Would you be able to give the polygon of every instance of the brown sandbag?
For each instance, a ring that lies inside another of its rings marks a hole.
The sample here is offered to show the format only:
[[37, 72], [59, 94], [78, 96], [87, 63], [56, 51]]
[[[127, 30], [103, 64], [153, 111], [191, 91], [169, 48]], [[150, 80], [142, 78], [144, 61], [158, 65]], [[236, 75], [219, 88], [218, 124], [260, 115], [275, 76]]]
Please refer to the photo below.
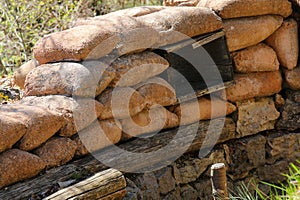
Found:
[[38, 66], [38, 62], [34, 59], [33, 59], [29, 61], [20, 66], [14, 73], [13, 75], [14, 81], [14, 83], [22, 89], [24, 89], [25, 81], [27, 74], [36, 67]]
[[45, 163], [47, 168], [58, 166], [62, 165], [70, 161], [74, 156], [77, 146], [75, 142], [68, 138], [59, 138], [55, 137], [57, 138], [52, 138], [43, 145], [34, 151], [34, 153], [40, 157], [44, 162]]
[[156, 12], [136, 18], [146, 25], [158, 31], [160, 35], [160, 40], [156, 46], [161, 46], [172, 43], [195, 36], [211, 32], [218, 30], [222, 28], [222, 23], [221, 18], [216, 15], [212, 10], [207, 8], [193, 7], [168, 7], [158, 12]]
[[236, 110], [236, 107], [232, 104], [223, 100], [215, 98], [212, 100], [203, 97], [195, 101], [186, 102], [182, 103], [175, 108], [174, 112], [178, 117], [180, 121], [180, 125], [185, 125], [193, 123], [202, 120], [206, 120], [215, 118], [219, 117], [223, 117], [232, 113]]
[[0, 154], [0, 189], [6, 186], [28, 178], [34, 177], [35, 176], [45, 168], [45, 164], [42, 159], [35, 155], [18, 149], [12, 149]]
[[263, 16], [249, 17], [245, 18], [233, 19], [224, 20], [223, 25], [226, 33], [226, 37], [229, 50], [231, 52], [251, 46], [259, 43], [266, 39], [280, 27], [284, 19], [280, 16], [272, 15], [265, 15]]
[[277, 58], [276, 52], [270, 47], [262, 43], [260, 43], [260, 44], [249, 47], [243, 50], [232, 53], [232, 56], [234, 61], [234, 65], [235, 71], [242, 73], [260, 72], [263, 71], [275, 71], [279, 70], [279, 62]]
[[126, 118], [130, 116], [132, 116], [140, 112], [145, 108], [146, 104], [145, 98], [135, 90], [133, 88], [127, 87], [119, 87], [121, 88], [116, 88], [107, 90], [97, 97], [96, 98], [98, 101], [104, 105], [104, 108], [99, 118], [103, 119], [118, 118], [116, 119]]
[[120, 57], [115, 60], [110, 66], [115, 69], [116, 75], [113, 81], [111, 82], [110, 86], [113, 87], [119, 86], [120, 87], [132, 86], [135, 85], [161, 73], [169, 67], [169, 62], [157, 54], [150, 52], [143, 52], [141, 53], [133, 54]]
[[25, 83], [25, 96], [35, 96], [50, 95], [54, 94], [56, 95], [60, 94], [70, 96], [75, 96], [94, 97], [101, 93], [108, 85], [114, 77], [115, 73], [113, 69], [109, 68], [106, 63], [99, 61], [88, 61], [81, 64], [68, 62], [61, 63], [45, 64], [35, 68], [27, 75]]
[[204, 7], [212, 8], [215, 12], [224, 19], [245, 17], [263, 15], [271, 14], [280, 15], [286, 18], [291, 15], [292, 11], [291, 3], [287, 0], [200, 0], [197, 6]]
[[99, 117], [103, 110], [103, 105], [99, 102], [93, 99], [85, 98], [74, 99], [69, 97], [58, 95], [47, 95], [49, 96], [38, 97], [32, 96], [23, 98], [20, 102], [21, 104], [39, 108], [44, 109], [49, 109], [54, 115], [62, 117], [63, 126], [59, 132], [61, 136], [65, 136], [69, 137], [73, 135], [80, 130], [81, 130], [89, 125]]
[[157, 105], [165, 106], [174, 105], [177, 101], [176, 92], [174, 88], [166, 81], [163, 79], [159, 77], [154, 77], [136, 86], [137, 90], [145, 99], [149, 107]]
[[278, 58], [279, 61], [281, 65], [288, 69], [292, 69], [296, 67], [298, 59], [299, 49], [298, 28], [297, 22], [293, 19], [291, 18], [286, 20], [285, 20], [280, 28], [269, 37], [266, 39], [266, 43], [270, 46], [276, 51]]
[[159, 107], [155, 108], [145, 109], [143, 111], [135, 115], [131, 118], [123, 119], [121, 121], [124, 138], [128, 139], [132, 137], [136, 137], [144, 134], [162, 130], [163, 129], [165, 129], [175, 127], [179, 125], [178, 116], [173, 113], [169, 112], [168, 110], [163, 107]]
[[81, 156], [87, 154], [87, 153], [96, 151], [109, 146], [117, 143], [120, 141], [122, 134], [122, 127], [119, 121], [115, 119], [109, 119], [107, 120], [97, 120], [90, 125], [90, 126], [85, 129], [81, 130], [79, 133], [79, 138], [75, 140], [77, 140], [77, 146], [78, 144], [76, 155]]

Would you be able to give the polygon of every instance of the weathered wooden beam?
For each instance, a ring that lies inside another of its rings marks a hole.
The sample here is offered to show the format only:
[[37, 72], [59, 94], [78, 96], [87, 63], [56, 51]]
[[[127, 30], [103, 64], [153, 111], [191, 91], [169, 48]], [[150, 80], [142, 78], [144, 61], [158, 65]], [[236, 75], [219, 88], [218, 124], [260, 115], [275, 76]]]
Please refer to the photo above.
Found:
[[62, 189], [44, 199], [47, 200], [51, 200], [74, 199], [88, 199], [92, 200], [96, 199], [107, 198], [113, 199], [120, 198], [125, 196], [126, 192], [122, 192], [126, 189], [126, 183], [125, 178], [120, 171], [113, 169], [108, 169], [97, 173], [91, 177], [87, 179], [69, 187]]
[[[38, 177], [21, 182], [0, 190], [0, 200], [23, 199], [29, 200], [29, 198], [36, 199], [44, 198], [48, 195], [53, 194], [50, 190], [54, 187], [58, 187], [58, 182], [66, 182], [72, 180], [78, 181], [85, 177], [89, 176], [109, 168], [91, 156], [86, 157], [72, 162], [72, 163], [48, 170], [39, 176]], [[226, 141], [237, 137], [235, 130], [235, 122], [230, 118], [226, 118], [224, 126], [223, 128], [223, 119], [213, 119], [214, 126], [207, 130], [211, 121], [203, 121], [183, 127], [182, 130], [185, 134], [176, 140], [172, 147], [173, 152], [165, 152], [163, 156], [157, 157], [153, 157], [150, 163], [154, 166], [159, 165], [173, 159], [174, 154], [178, 149], [187, 148], [186, 152], [199, 151], [208, 135], [219, 137], [218, 138], [218, 143]], [[141, 138], [121, 144], [118, 147], [131, 152], [144, 153], [154, 151], [160, 149], [169, 143], [177, 133], [178, 127], [158, 134], [150, 138]], [[116, 161], [123, 160], [122, 157], [127, 156], [123, 154], [117, 155], [112, 152], [108, 148], [101, 151], [105, 159], [111, 159]], [[134, 166], [137, 170], [146, 167], [144, 163], [139, 163], [131, 157], [126, 158], [128, 159], [119, 164], [124, 165]], [[186, 139], [192, 136], [194, 137], [192, 144], [187, 144]], [[196, 137], [193, 133], [194, 127], [196, 127], [199, 125]]]

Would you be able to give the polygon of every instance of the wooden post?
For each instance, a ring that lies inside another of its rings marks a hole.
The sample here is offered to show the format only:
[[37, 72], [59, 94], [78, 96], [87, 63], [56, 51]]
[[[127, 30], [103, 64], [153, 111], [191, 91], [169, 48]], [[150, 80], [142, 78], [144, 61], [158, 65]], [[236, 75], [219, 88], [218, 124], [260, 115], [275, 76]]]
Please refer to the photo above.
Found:
[[217, 163], [211, 166], [211, 176], [212, 188], [212, 192], [214, 199], [220, 199], [222, 200], [229, 199], [228, 197], [227, 184], [226, 175], [226, 171], [225, 164], [223, 163]]

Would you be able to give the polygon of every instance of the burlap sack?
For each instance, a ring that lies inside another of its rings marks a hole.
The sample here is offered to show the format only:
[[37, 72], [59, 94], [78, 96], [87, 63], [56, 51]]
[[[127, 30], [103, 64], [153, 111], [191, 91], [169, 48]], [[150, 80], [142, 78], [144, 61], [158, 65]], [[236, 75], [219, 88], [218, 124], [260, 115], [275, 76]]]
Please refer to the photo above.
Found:
[[16, 149], [12, 149], [0, 154], [0, 189], [6, 186], [19, 181], [35, 176], [45, 168], [45, 164], [42, 159], [35, 155], [27, 152]]
[[263, 71], [277, 71], [279, 68], [279, 62], [277, 58], [276, 52], [270, 47], [262, 43], [260, 43], [260, 44], [252, 46], [240, 51], [232, 53], [232, 55], [234, 62], [234, 67], [235, 71], [242, 73], [260, 72]]
[[115, 86], [122, 87], [131, 86], [135, 85], [161, 73], [169, 67], [169, 62], [157, 54], [150, 52], [143, 52], [140, 53], [123, 56], [115, 60], [111, 65], [116, 71], [116, 75], [114, 79], [109, 86], [113, 87], [117, 87]]
[[77, 145], [78, 143], [77, 151], [77, 155], [83, 155], [88, 153], [89, 152], [91, 153], [109, 146], [117, 143], [120, 141], [122, 133], [122, 127], [119, 121], [115, 119], [110, 119], [106, 120], [97, 121], [99, 120], [97, 120], [88, 127], [85, 129], [79, 132], [79, 139], [77, 139]]
[[266, 39], [266, 43], [270, 46], [276, 51], [279, 61], [281, 65], [288, 69], [292, 69], [296, 67], [298, 59], [299, 49], [298, 31], [298, 27], [297, 23], [294, 19], [290, 18], [290, 19], [285, 20], [280, 28], [274, 33], [269, 37]]
[[176, 103], [177, 102], [176, 93], [175, 89], [166, 81], [163, 79], [158, 77], [154, 77], [136, 86], [137, 90], [145, 99], [149, 107], [157, 105], [166, 106], [172, 105]]
[[235, 19], [224, 20], [223, 25], [226, 32], [227, 43], [230, 52], [245, 48], [259, 43], [267, 38], [277, 29], [282, 25], [283, 19], [281, 16], [269, 15], [265, 15], [263, 16], [251, 17]]
[[180, 123], [180, 125], [185, 125], [196, 122], [202, 120], [206, 120], [225, 116], [230, 114], [236, 110], [236, 107], [232, 104], [228, 102], [215, 98], [212, 100], [203, 97], [199, 99], [197, 100], [199, 101], [192, 101], [183, 103], [176, 107], [174, 112], [178, 116]]
[[126, 118], [130, 116], [132, 116], [140, 112], [145, 108], [146, 104], [145, 98], [140, 95], [137, 91], [132, 88], [128, 87], [119, 87], [121, 88], [117, 88], [104, 91], [103, 93], [96, 98], [98, 101], [104, 105], [104, 108], [99, 118], [102, 119], [106, 119], [115, 118], [119, 119]]
[[292, 9], [291, 4], [288, 0], [200, 0], [197, 6], [204, 7], [212, 8], [216, 12], [224, 19], [245, 17], [263, 15], [271, 14], [280, 15], [284, 17], [288, 17], [292, 13]]
[[123, 138], [130, 139], [128, 138], [140, 136], [147, 133], [156, 132], [161, 131], [159, 130], [175, 127], [179, 125], [178, 116], [173, 113], [169, 112], [168, 110], [163, 107], [156, 107], [158, 108], [145, 109], [141, 112], [135, 115], [131, 118], [123, 119], [121, 121], [123, 134]]

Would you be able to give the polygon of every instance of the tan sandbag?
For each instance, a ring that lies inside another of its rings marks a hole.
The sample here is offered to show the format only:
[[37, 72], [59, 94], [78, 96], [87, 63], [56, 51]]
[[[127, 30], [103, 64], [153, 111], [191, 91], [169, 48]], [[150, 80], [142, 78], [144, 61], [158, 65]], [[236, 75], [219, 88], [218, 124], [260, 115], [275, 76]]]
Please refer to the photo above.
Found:
[[109, 86], [113, 87], [117, 87], [115, 86], [122, 87], [131, 86], [135, 85], [161, 73], [169, 67], [169, 62], [157, 54], [150, 52], [143, 52], [141, 53], [133, 54], [120, 57], [115, 60], [110, 66], [115, 69], [116, 75], [114, 79]]
[[249, 99], [256, 97], [261, 97], [270, 96], [272, 95], [280, 92], [282, 88], [282, 77], [280, 71], [276, 71], [272, 72], [261, 72], [257, 73], [239, 74], [235, 74], [234, 77], [235, 84], [234, 85], [227, 88], [226, 89], [226, 94], [227, 95], [223, 94], [223, 98], [233, 102]]
[[279, 70], [279, 62], [277, 58], [276, 52], [270, 47], [262, 43], [260, 43], [260, 44], [249, 47], [243, 50], [232, 53], [233, 61], [234, 59], [234, 67], [235, 71], [242, 73], [260, 72], [263, 71], [275, 71]]
[[28, 178], [34, 177], [35, 176], [39, 173], [45, 168], [45, 164], [42, 159], [35, 155], [27, 152], [16, 149], [12, 149], [7, 151], [0, 154], [0, 189], [6, 186]]
[[173, 113], [169, 112], [168, 110], [163, 107], [156, 107], [158, 108], [145, 109], [141, 112], [135, 115], [131, 118], [123, 119], [121, 121], [123, 133], [124, 134], [126, 139], [128, 139], [132, 137], [135, 137], [140, 136], [146, 133], [157, 132], [163, 129], [165, 129], [175, 127], [179, 125], [178, 116]]
[[[142, 16], [156, 12], [157, 12], [166, 8], [163, 6], [141, 6], [139, 7], [134, 7], [120, 10], [106, 14], [106, 17], [109, 17], [113, 15], [124, 16], [124, 15], [126, 16], [137, 17]], [[99, 16], [98, 16], [94, 18], [101, 17]]]
[[2, 152], [7, 149], [12, 148], [12, 147], [16, 142], [22, 138], [22, 137], [26, 132], [26, 128], [25, 123], [12, 117], [7, 116], [4, 114], [0, 113], [0, 152]]
[[299, 49], [298, 31], [298, 27], [297, 23], [294, 19], [290, 18], [290, 19], [285, 20], [280, 28], [274, 33], [271, 36], [266, 39], [266, 43], [270, 46], [276, 51], [279, 61], [281, 65], [288, 69], [292, 69], [296, 67], [298, 59]]
[[69, 96], [73, 96], [94, 97], [101, 93], [108, 85], [115, 75], [114, 70], [110, 68], [104, 63], [100, 61], [88, 61], [90, 62], [78, 63], [65, 62], [61, 63], [45, 64], [35, 68], [27, 75], [25, 83], [25, 96], [38, 96], [55, 94], [56, 95], [60, 94]]
[[103, 105], [99, 102], [93, 99], [85, 98], [72, 99], [74, 98], [58, 95], [47, 95], [49, 96], [37, 97], [33, 96], [24, 98], [19, 102], [23, 105], [26, 105], [38, 107], [42, 109], [49, 110], [55, 115], [63, 117], [62, 121], [64, 125], [59, 132], [61, 136], [65, 136], [69, 137], [81, 130], [89, 125], [99, 117], [103, 110]]
[[223, 20], [223, 24], [226, 34], [227, 42], [230, 53], [231, 52], [245, 48], [259, 43], [266, 39], [280, 27], [284, 19], [280, 16], [270, 15], [263, 15], [265, 16], [249, 17], [245, 18], [233, 19]]
[[263, 15], [271, 14], [280, 15], [286, 18], [291, 15], [292, 11], [291, 3], [287, 0], [200, 0], [197, 6], [204, 7], [212, 8], [216, 12], [224, 19], [245, 17]]
[[292, 89], [293, 90], [300, 90], [300, 67], [297, 67], [291, 70], [286, 70], [285, 68], [284, 72], [285, 82], [288, 88]]
[[180, 121], [180, 125], [185, 125], [193, 123], [202, 120], [215, 119], [213, 118], [222, 117], [228, 115], [232, 113], [236, 110], [236, 107], [232, 104], [228, 102], [215, 98], [212, 100], [203, 97], [195, 101], [195, 100], [188, 102], [181, 103], [181, 104], [176, 107], [174, 112], [178, 117]]
[[14, 81], [14, 83], [22, 89], [24, 89], [25, 81], [27, 74], [36, 67], [38, 66], [37, 60], [33, 59], [29, 61], [20, 66], [14, 73], [13, 75]]
[[43, 145], [34, 151], [34, 153], [40, 157], [44, 162], [45, 163], [47, 168], [58, 166], [62, 165], [70, 161], [74, 156], [77, 147], [75, 142], [68, 138], [61, 138], [55, 137], [57, 138], [52, 138]]
[[39, 146], [46, 141], [56, 133], [63, 127], [64, 123], [62, 116], [57, 115], [48, 109], [44, 109], [36, 106], [24, 105], [20, 103], [6, 105], [0, 106], [0, 113], [5, 116], [13, 118], [21, 122], [26, 126], [26, 132], [20, 141], [18, 145], [20, 149], [28, 151], [34, 149]]
[[[82, 19], [76, 22], [74, 26], [91, 25], [95, 25], [107, 30], [111, 31], [111, 33], [115, 33], [116, 38], [118, 40], [114, 47], [119, 56], [122, 55], [134, 52], [139, 52], [151, 47], [159, 40], [159, 36], [158, 32], [154, 29], [146, 25], [133, 17], [117, 12], [115, 14], [111, 13], [106, 15], [94, 17], [92, 18]], [[91, 59], [99, 57], [98, 54], [102, 52], [102, 45], [100, 45], [99, 48], [97, 47], [90, 53], [87, 59]]]
[[175, 104], [177, 101], [176, 92], [175, 90], [168, 82], [161, 78], [157, 77], [154, 77], [136, 86], [137, 90], [145, 99], [149, 107], [157, 105], [165, 106], [169, 106]]
[[215, 31], [221, 29], [222, 25], [221, 18], [216, 15], [212, 10], [207, 8], [193, 7], [166, 7], [166, 8], [158, 12], [153, 13], [139, 17], [137, 19], [159, 32], [161, 37], [159, 43], [155, 46], [161, 46], [172, 43], [195, 36]]
[[199, 0], [164, 0], [163, 3], [163, 5], [168, 6], [196, 6], [199, 2]]
[[109, 119], [107, 120], [97, 120], [90, 125], [90, 126], [85, 129], [80, 131], [79, 134], [79, 138], [80, 142], [78, 142], [79, 146], [76, 148], [81, 151], [77, 151], [77, 155], [81, 155], [86, 153], [89, 152], [93, 152], [104, 148], [115, 144], [119, 142], [121, 138], [122, 132], [122, 127], [119, 121], [115, 119]]
[[101, 119], [118, 118], [116, 119], [126, 118], [130, 116], [132, 116], [140, 112], [145, 108], [146, 104], [145, 98], [140, 95], [137, 91], [132, 88], [128, 87], [119, 87], [121, 88], [117, 88], [104, 91], [103, 93], [96, 98], [98, 101], [104, 105], [104, 108], [99, 118]]

